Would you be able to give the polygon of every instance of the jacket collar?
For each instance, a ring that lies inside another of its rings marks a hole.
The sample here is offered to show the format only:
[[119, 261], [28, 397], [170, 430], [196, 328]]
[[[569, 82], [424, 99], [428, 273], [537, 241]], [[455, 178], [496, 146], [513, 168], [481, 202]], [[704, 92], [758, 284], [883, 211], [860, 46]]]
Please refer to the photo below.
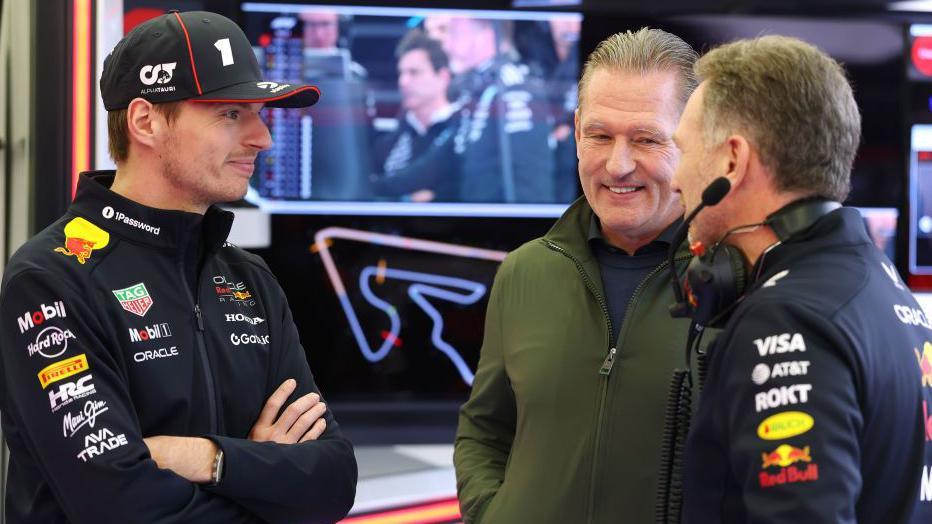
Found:
[[873, 244], [867, 232], [860, 212], [856, 208], [842, 207], [831, 212], [819, 219], [808, 229], [784, 241], [759, 259], [751, 274], [752, 279], [759, 271], [760, 276], [753, 284], [753, 288], [757, 287], [776, 271], [789, 266], [797, 258], [808, 254], [822, 252], [840, 247]]
[[190, 244], [194, 236], [202, 231], [206, 249], [210, 252], [218, 248], [225, 242], [233, 222], [233, 213], [211, 206], [204, 215], [181, 211], [159, 209], [145, 206], [109, 190], [115, 178], [115, 171], [93, 171], [80, 174], [75, 198], [70, 208], [71, 213], [82, 216], [106, 230], [133, 241], [157, 247], [182, 249]]
[[[583, 195], [573, 202], [544, 237], [547, 241], [552, 243], [571, 254], [585, 266], [594, 255], [589, 243], [593, 236], [592, 228], [595, 221], [594, 213]], [[682, 217], [670, 225], [655, 240], [668, 244], [672, 242], [675, 231], [682, 222]], [[678, 255], [684, 255], [688, 252], [685, 244], [678, 249]]]
[[594, 258], [588, 243], [588, 234], [593, 212], [584, 196], [581, 196], [574, 202], [570, 206], [545, 235], [544, 239], [567, 252], [585, 266]]

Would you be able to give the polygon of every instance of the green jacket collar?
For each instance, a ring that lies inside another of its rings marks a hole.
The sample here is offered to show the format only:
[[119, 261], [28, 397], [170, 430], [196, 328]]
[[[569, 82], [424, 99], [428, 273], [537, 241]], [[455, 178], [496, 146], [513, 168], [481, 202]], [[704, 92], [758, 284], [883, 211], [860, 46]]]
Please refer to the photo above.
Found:
[[545, 240], [561, 248], [582, 264], [593, 261], [594, 256], [588, 243], [588, 234], [593, 212], [585, 197], [581, 196], [574, 202], [570, 206], [552, 227], [544, 237]]
[[[597, 261], [588, 242], [588, 234], [593, 212], [584, 195], [574, 201], [543, 238], [545, 241], [561, 249], [574, 258], [585, 272], [592, 277], [593, 283], [601, 294], [605, 292], [602, 288], [601, 275]], [[677, 250], [677, 259], [689, 256], [688, 246], [685, 241]]]

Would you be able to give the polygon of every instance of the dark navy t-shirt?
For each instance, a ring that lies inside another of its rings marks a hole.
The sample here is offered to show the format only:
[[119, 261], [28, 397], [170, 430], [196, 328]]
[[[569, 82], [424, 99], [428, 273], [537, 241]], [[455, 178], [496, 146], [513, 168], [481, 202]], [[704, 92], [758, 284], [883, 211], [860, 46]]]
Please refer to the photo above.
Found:
[[609, 244], [602, 233], [598, 219], [593, 213], [588, 236], [589, 244], [598, 261], [606, 300], [613, 327], [612, 339], [615, 344], [629, 303], [639, 284], [658, 266], [666, 259], [671, 240], [680, 220], [675, 221], [669, 226], [653, 241], [637, 250], [634, 254], [629, 255], [623, 250]]

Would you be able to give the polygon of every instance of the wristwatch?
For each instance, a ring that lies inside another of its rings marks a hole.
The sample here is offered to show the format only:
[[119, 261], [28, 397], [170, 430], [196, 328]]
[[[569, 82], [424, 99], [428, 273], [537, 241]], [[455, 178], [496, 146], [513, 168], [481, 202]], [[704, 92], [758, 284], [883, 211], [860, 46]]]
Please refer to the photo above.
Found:
[[218, 447], [218, 449], [215, 455], [212, 467], [210, 486], [218, 486], [223, 477], [224, 469], [224, 451]]

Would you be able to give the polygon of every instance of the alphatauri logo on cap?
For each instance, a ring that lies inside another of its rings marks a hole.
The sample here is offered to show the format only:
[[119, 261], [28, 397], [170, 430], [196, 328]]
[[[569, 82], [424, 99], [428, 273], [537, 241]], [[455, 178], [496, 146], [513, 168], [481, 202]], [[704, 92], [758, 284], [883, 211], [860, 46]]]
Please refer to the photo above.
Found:
[[256, 83], [257, 87], [268, 90], [272, 93], [277, 93], [282, 90], [290, 87], [290, 84], [279, 84], [275, 82], [269, 81], [261, 81]]
[[154, 66], [150, 65], [144, 66], [140, 71], [139, 77], [141, 82], [146, 85], [152, 85], [156, 83], [161, 84], [166, 84], [170, 82], [172, 78], [174, 70], [176, 66], [176, 62], [160, 64]]

